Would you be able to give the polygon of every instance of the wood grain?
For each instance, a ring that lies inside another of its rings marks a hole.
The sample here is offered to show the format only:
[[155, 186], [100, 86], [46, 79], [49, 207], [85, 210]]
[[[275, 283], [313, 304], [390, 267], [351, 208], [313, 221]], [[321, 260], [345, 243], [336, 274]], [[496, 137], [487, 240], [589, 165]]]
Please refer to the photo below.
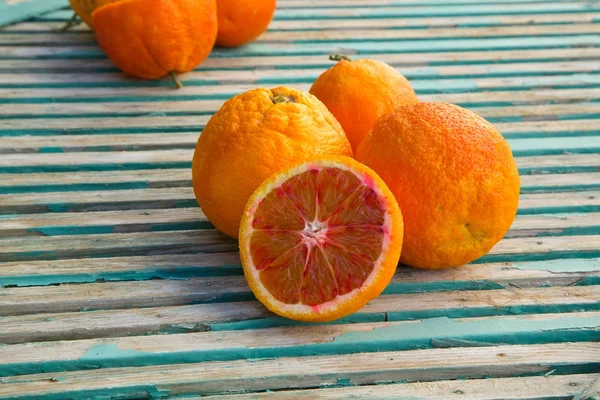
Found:
[[[0, 343], [19, 343], [40, 341], [144, 335], [155, 333], [173, 333], [218, 330], [242, 329], [246, 320], [249, 326], [273, 326], [293, 324], [275, 316], [256, 301], [189, 305], [236, 297], [245, 298], [252, 297], [244, 279], [238, 276], [190, 279], [185, 281], [62, 285], [58, 290], [33, 288], [7, 289], [6, 294], [0, 301], [0, 313], [7, 316], [2, 318], [3, 330], [0, 334]], [[383, 295], [372, 301], [357, 314], [348, 318], [346, 322], [371, 320], [376, 321], [410, 320], [429, 317], [450, 316], [454, 318], [501, 315], [563, 312], [600, 309], [600, 303], [595, 286], [534, 288], [516, 288], [516, 282], [510, 289], [438, 292]], [[401, 279], [394, 279], [392, 287], [401, 283]], [[548, 278], [547, 283], [559, 283]]]
[[[307, 396], [302, 395], [303, 391], [276, 392], [277, 396], [263, 395], [241, 396], [248, 398], [277, 398], [282, 395], [288, 398], [317, 396], [322, 392], [324, 397], [333, 398], [333, 394], [382, 395], [426, 394], [439, 396], [452, 393], [450, 389], [461, 387], [469, 399], [486, 386], [476, 380], [471, 386], [462, 381], [404, 384], [390, 384], [395, 381], [419, 381], [487, 377], [497, 379], [485, 379], [496, 384], [489, 386], [487, 395], [519, 394], [514, 384], [521, 381], [521, 394], [552, 397], [557, 394], [576, 393], [588, 384], [598, 374], [504, 379], [497, 378], [511, 375], [547, 372], [551, 366], [569, 365], [595, 361], [600, 355], [598, 344], [565, 343], [533, 346], [497, 346], [491, 352], [489, 348], [463, 348], [354, 354], [342, 356], [298, 357], [265, 360], [237, 361], [121, 369], [111, 369], [30, 375], [5, 379], [0, 389], [0, 396], [22, 395], [32, 397], [60, 393], [97, 390], [104, 394], [133, 393], [141, 387], [153, 387], [172, 396], [190, 393], [205, 395], [233, 391], [240, 386], [251, 392], [267, 389], [308, 388], [321, 385], [324, 389], [306, 392]], [[351, 386], [381, 384], [369, 387], [352, 387], [345, 389], [326, 389], [327, 386], [336, 386], [340, 380]], [[421, 388], [430, 386], [430, 391], [422, 391]]]
[[581, 388], [587, 386], [598, 374], [589, 375], [576, 375], [518, 378], [484, 379], [480, 380], [431, 382], [383, 385], [377, 386], [308, 390], [271, 393], [230, 395], [231, 396], [218, 396], [219, 399], [228, 400], [232, 399], [255, 400], [278, 398], [301, 399], [360, 399], [377, 398], [381, 399], [416, 398], [427, 400], [443, 399], [502, 400], [518, 400], [522, 399], [537, 400], [544, 400], [550, 398], [570, 398], [581, 393]]

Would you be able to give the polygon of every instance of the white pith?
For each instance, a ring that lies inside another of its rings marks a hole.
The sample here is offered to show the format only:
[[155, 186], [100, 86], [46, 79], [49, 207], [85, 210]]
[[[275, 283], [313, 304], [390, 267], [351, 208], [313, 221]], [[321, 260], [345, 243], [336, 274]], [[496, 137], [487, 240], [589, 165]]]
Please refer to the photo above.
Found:
[[[284, 303], [276, 299], [264, 286], [259, 276], [260, 271], [255, 268], [249, 248], [244, 249], [250, 263], [247, 273], [251, 274], [250, 278], [266, 301], [278, 309], [287, 311], [297, 315], [306, 314], [325, 314], [338, 308], [369, 287], [377, 277], [381, 270], [383, 261], [387, 255], [392, 236], [392, 222], [388, 205], [384, 202], [380, 202], [384, 212], [384, 221], [382, 226], [387, 234], [383, 234], [383, 239], [380, 256], [374, 264], [373, 270], [362, 286], [342, 295], [338, 295], [335, 299], [317, 306], [312, 306], [299, 303], [295, 304]], [[366, 182], [370, 177], [342, 163], [334, 161], [321, 161], [316, 164], [306, 163], [290, 170], [275, 181], [271, 182], [263, 191], [262, 195], [254, 199], [252, 206], [248, 208], [249, 218], [245, 219], [245, 226], [243, 230], [247, 239], [253, 234], [254, 230], [252, 226], [253, 221], [252, 217], [262, 200], [275, 189], [291, 178], [302, 173], [313, 169], [320, 170], [331, 167], [350, 172], [359, 179], [362, 184], [373, 189], [380, 200], [386, 199], [379, 187], [370, 185]], [[303, 231], [303, 244], [310, 248], [318, 245], [320, 241], [327, 233], [327, 227], [325, 223], [316, 219], [312, 221], [305, 221], [305, 227]], [[249, 245], [250, 241], [246, 239], [245, 243]]]

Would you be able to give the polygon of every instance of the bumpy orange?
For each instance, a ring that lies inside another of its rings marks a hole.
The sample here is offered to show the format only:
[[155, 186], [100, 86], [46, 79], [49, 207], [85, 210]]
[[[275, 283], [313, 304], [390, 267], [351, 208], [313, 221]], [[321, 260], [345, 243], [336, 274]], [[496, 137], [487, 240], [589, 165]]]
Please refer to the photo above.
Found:
[[442, 103], [420, 103], [415, 105], [400, 107], [377, 121], [372, 131], [356, 150], [356, 158], [375, 170], [387, 184], [399, 203], [405, 221], [405, 239], [401, 261], [414, 267], [434, 269], [458, 266], [483, 256], [504, 236], [516, 216], [520, 187], [518, 170], [508, 143], [492, 124], [470, 111], [454, 105]]
[[112, 61], [125, 72], [139, 78], [150, 79], [159, 78], [169, 73], [181, 73], [191, 71], [208, 56], [213, 47], [217, 32], [216, 0], [123, 0], [96, 9], [92, 14], [96, 37], [100, 46]]
[[192, 171], [194, 192], [201, 208], [216, 228], [232, 237], [238, 237], [239, 225], [246, 202], [263, 181], [277, 171], [317, 155], [352, 155], [351, 147], [340, 125], [319, 100], [307, 93], [284, 87], [280, 87], [271, 90], [262, 88], [254, 89], [231, 98], [212, 116], [199, 138], [193, 158]]
[[95, 9], [114, 2], [121, 1], [123, 0], [69, 0], [71, 6], [77, 15], [92, 29], [94, 29], [93, 22], [92, 14]]
[[276, 0], [217, 0], [218, 19], [219, 29], [218, 27], [217, 45], [225, 47], [236, 47], [247, 43], [255, 39], [263, 33], [267, 28], [273, 17], [276, 6]]
[[[418, 99], [409, 81], [399, 72], [387, 64], [376, 60], [368, 59], [360, 59], [352, 61], [341, 59], [336, 65], [330, 68], [318, 77], [309, 91], [323, 102], [342, 125], [351, 143], [354, 151], [371, 129], [378, 118], [392, 111], [399, 106], [418, 103]], [[345, 58], [342, 56], [333, 56], [334, 59]]]

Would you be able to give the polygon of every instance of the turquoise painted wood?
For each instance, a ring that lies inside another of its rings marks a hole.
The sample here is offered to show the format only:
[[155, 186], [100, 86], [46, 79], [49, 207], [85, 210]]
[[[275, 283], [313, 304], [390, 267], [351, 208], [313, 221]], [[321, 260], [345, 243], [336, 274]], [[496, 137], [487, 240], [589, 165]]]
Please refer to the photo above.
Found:
[[67, 0], [0, 0], [0, 27], [35, 17], [45, 13], [69, 6]]
[[[485, 399], [600, 398], [600, 48], [600, 3], [586, 0], [281, 0], [269, 31], [251, 45], [231, 50], [217, 48], [197, 70], [180, 76], [185, 88], [176, 91], [169, 80], [142, 81], [123, 76], [102, 53], [85, 25], [63, 34], [54, 32], [72, 16], [64, 1], [3, 1], [0, 9], [0, 77], [0, 399], [175, 399], [204, 397], [222, 399], [316, 398]], [[483, 258], [455, 270], [425, 271], [401, 266], [383, 294], [357, 313], [329, 324], [303, 324], [274, 316], [255, 300], [245, 281], [235, 241], [218, 233], [197, 205], [191, 186], [191, 160], [199, 133], [227, 98], [257, 86], [291, 86], [304, 90], [331, 64], [327, 57], [330, 52], [346, 52], [355, 58], [372, 57], [390, 63], [409, 79], [422, 101], [449, 101], [473, 110], [495, 124], [511, 145], [522, 178], [518, 215], [507, 236]]]

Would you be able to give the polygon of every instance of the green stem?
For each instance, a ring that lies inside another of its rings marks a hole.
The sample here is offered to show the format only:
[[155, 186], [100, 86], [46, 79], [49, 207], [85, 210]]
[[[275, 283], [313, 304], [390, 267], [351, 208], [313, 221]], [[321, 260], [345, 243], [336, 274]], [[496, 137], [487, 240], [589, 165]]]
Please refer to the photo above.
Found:
[[332, 54], [334, 55], [330, 55], [329, 60], [336, 61], [341, 61], [343, 60], [348, 61], [352, 61], [350, 57], [343, 54]]
[[58, 29], [56, 29], [56, 32], [61, 33], [63, 33], [69, 30], [69, 29], [82, 23], [82, 22], [78, 17], [78, 15], [74, 12], [72, 16], [68, 22], [62, 27]]
[[176, 73], [174, 71], [170, 71], [169, 74], [170, 78], [171, 78], [178, 89], [184, 88], [183, 87], [183, 85]]
[[286, 96], [280, 93], [276, 95], [272, 97], [271, 96], [271, 100], [274, 104], [285, 103], [291, 103], [295, 102], [295, 100], [293, 96]]

